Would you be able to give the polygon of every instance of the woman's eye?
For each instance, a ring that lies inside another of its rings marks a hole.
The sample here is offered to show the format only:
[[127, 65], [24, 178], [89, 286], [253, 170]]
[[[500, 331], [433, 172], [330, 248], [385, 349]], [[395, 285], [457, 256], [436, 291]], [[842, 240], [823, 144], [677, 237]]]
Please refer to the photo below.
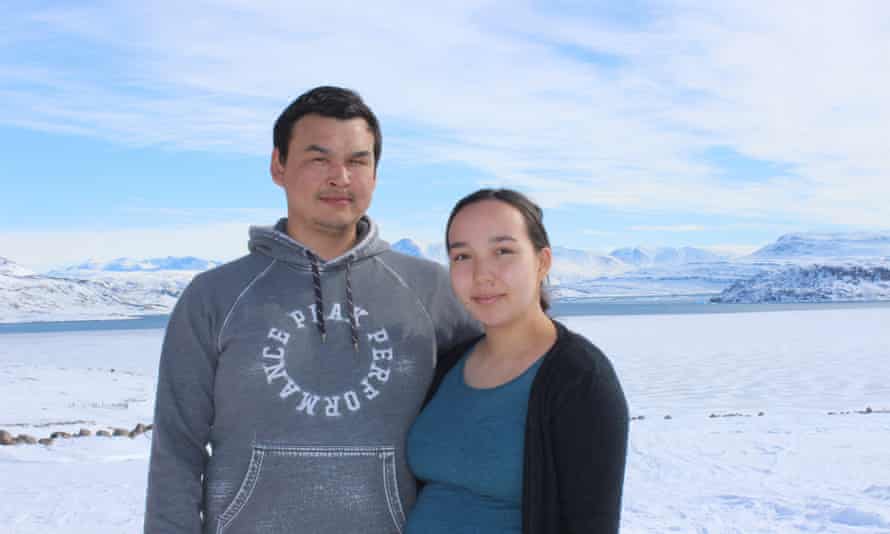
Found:
[[463, 261], [469, 257], [465, 254], [456, 254], [452, 256], [451, 261], [454, 262], [458, 262]]

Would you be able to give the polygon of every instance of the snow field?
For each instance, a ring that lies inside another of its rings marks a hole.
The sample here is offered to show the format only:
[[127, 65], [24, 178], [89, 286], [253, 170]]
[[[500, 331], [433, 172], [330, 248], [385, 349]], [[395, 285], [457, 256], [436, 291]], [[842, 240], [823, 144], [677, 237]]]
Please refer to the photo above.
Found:
[[[715, 533], [787, 532], [890, 533], [890, 413], [827, 415], [831, 411], [890, 409], [890, 373], [885, 365], [890, 352], [890, 308], [728, 314], [571, 317], [564, 323], [586, 335], [610, 357], [618, 372], [634, 416], [646, 416], [631, 423], [622, 533], [676, 532]], [[0, 335], [0, 429], [46, 437], [51, 431], [121, 427], [150, 422], [161, 330]], [[129, 438], [80, 438], [56, 441], [52, 446], [0, 446], [0, 531], [18, 533], [123, 533], [140, 532], [150, 437]], [[751, 417], [708, 417], [737, 412]]]

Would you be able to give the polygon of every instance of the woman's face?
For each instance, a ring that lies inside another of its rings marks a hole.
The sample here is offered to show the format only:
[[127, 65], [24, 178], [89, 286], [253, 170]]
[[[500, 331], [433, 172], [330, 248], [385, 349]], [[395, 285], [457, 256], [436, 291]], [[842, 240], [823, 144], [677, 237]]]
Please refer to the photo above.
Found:
[[525, 223], [519, 211], [507, 203], [496, 200], [485, 200], [468, 205], [456, 214], [448, 231], [450, 275], [454, 292], [471, 314], [487, 327], [498, 327], [510, 324], [540, 309], [540, 287], [550, 267], [552, 253], [548, 247], [537, 252], [528, 236]]

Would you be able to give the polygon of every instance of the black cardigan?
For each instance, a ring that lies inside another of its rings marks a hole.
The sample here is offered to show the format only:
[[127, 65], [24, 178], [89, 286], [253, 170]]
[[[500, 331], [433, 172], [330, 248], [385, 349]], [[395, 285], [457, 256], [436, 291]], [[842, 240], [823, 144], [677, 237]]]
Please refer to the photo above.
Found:
[[[628, 408], [622, 389], [611, 364], [601, 351], [586, 339], [554, 321], [557, 328], [557, 340], [544, 358], [531, 387], [525, 433], [522, 505], [522, 530], [523, 534], [618, 533], [628, 437]], [[447, 373], [479, 338], [475, 338], [439, 357], [434, 378], [426, 400], [431, 399]]]

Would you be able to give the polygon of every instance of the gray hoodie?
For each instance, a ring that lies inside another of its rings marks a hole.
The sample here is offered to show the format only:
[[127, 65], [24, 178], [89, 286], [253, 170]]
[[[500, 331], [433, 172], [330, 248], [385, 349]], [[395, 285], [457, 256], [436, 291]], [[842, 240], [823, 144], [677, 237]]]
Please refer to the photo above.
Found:
[[453, 296], [445, 270], [437, 264], [391, 251], [368, 218], [359, 221], [359, 243], [340, 257], [325, 262], [285, 233], [286, 220], [273, 227], [250, 228], [250, 255], [197, 276], [183, 293], [172, 314], [164, 340], [159, 371], [145, 520], [145, 533], [399, 533], [415, 497], [415, 482], [405, 460], [405, 435], [418, 412], [432, 377], [437, 350], [446, 350], [480, 331]]

